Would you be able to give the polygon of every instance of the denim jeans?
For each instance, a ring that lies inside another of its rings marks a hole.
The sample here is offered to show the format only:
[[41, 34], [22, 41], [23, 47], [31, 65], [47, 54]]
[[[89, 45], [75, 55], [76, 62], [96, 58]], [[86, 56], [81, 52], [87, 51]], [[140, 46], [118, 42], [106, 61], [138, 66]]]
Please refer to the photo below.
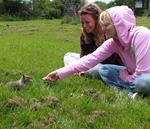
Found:
[[145, 73], [140, 75], [136, 77], [134, 81], [131, 83], [127, 83], [120, 79], [119, 74], [120, 74], [120, 70], [126, 69], [125, 68], [124, 66], [113, 65], [109, 64], [105, 64], [100, 66], [102, 67], [99, 70], [100, 75], [103, 81], [107, 84], [118, 88], [119, 89], [127, 89], [129, 91], [129, 95], [131, 92], [131, 94], [135, 92], [140, 93], [145, 96], [150, 96], [150, 73]]
[[135, 79], [134, 83], [136, 88], [135, 87], [136, 92], [143, 94], [145, 96], [150, 96], [150, 73], [143, 73], [145, 74], [140, 75]]
[[130, 87], [132, 87], [135, 85], [127, 83], [120, 79], [119, 74], [120, 76], [120, 70], [122, 70], [126, 68], [125, 66], [114, 65], [110, 64], [105, 64], [100, 66], [102, 67], [99, 69], [99, 71], [100, 75], [103, 81], [108, 85], [114, 86], [115, 87], [119, 89], [126, 89], [130, 90]]

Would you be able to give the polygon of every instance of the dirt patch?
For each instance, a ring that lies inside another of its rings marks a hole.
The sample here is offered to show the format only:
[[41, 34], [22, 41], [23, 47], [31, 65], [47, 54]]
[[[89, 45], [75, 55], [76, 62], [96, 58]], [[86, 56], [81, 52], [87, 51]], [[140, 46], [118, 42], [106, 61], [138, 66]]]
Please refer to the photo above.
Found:
[[42, 98], [42, 100], [39, 100], [35, 98], [30, 99], [29, 101], [29, 105], [32, 110], [35, 111], [42, 107], [49, 107], [57, 105], [59, 103], [59, 99], [55, 97], [51, 96], [49, 96], [45, 98]]
[[38, 110], [41, 106], [41, 102], [37, 99], [35, 98], [33, 98], [29, 100], [29, 104], [31, 109], [34, 111]]
[[35, 27], [31, 28], [30, 27], [29, 31], [34, 32], [40, 31], [39, 30], [39, 29]]
[[104, 117], [106, 115], [106, 111], [95, 111], [91, 112], [91, 114], [89, 116], [88, 121], [88, 125], [90, 128], [94, 128], [94, 124], [97, 118], [102, 117]]
[[6, 106], [9, 107], [13, 108], [12, 107], [14, 108], [17, 107], [21, 107], [23, 105], [24, 101], [24, 99], [18, 96], [13, 97], [15, 98], [9, 99], [8, 100], [6, 103]]
[[82, 93], [84, 93], [82, 94], [90, 97], [94, 99], [95, 100], [99, 100], [101, 95], [100, 92], [94, 89], [84, 89]]
[[42, 103], [43, 106], [54, 106], [58, 104], [59, 103], [59, 99], [55, 97], [51, 96], [47, 96], [49, 97], [44, 98], [41, 103]]
[[30, 125], [30, 127], [36, 129], [49, 128], [56, 122], [57, 117], [57, 113], [55, 112], [49, 112], [47, 116], [45, 117], [43, 117], [37, 120], [33, 121]]

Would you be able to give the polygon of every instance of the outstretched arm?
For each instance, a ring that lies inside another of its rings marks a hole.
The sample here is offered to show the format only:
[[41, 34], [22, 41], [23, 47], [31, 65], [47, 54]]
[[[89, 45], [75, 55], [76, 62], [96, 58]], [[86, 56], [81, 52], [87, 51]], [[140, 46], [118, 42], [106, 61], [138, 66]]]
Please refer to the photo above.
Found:
[[108, 40], [95, 51], [92, 53], [88, 55], [83, 57], [74, 64], [58, 69], [57, 70], [50, 73], [45, 77], [44, 76], [43, 80], [47, 80], [54, 81], [58, 79], [62, 79], [66, 76], [68, 76], [72, 74], [77, 73], [88, 70], [89, 69], [93, 67], [97, 64], [101, 62], [110, 56], [111, 56], [112, 53], [115, 52], [115, 45], [112, 40]]

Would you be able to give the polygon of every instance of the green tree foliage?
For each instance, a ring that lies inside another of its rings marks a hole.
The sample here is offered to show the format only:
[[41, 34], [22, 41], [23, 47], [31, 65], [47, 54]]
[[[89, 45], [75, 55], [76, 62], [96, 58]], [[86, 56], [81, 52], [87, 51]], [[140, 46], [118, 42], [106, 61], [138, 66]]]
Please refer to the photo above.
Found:
[[1, 0], [0, 3], [0, 14], [6, 14], [11, 16], [15, 16], [28, 17], [32, 15], [37, 17], [48, 18], [52, 19], [53, 18], [60, 18], [64, 16], [68, 16], [75, 17], [77, 16], [77, 13], [80, 8], [85, 2], [85, 0], [31, 0], [27, 2], [28, 1], [22, 0]]
[[50, 6], [49, 15], [50, 18], [59, 18], [63, 16], [63, 5], [61, 0], [54, 0], [50, 2]]
[[31, 17], [31, 5], [29, 2], [28, 4], [25, 2], [21, 0], [4, 0], [0, 1], [0, 14], [3, 15], [19, 16], [24, 18], [27, 19], [30, 17]]
[[60, 18], [62, 15], [62, 1], [60, 0], [51, 0], [53, 1], [47, 0], [32, 0], [33, 6], [33, 12], [35, 16], [40, 16], [44, 18]]
[[105, 10], [109, 7], [108, 6], [106, 3], [98, 1], [94, 2], [99, 6], [101, 10]]
[[48, 7], [50, 2], [49, 0], [32, 0], [33, 12], [34, 15], [37, 16], [42, 14], [46, 11], [48, 11]]
[[113, 0], [115, 1], [111, 1], [108, 5], [108, 7], [116, 6], [121, 5], [126, 5], [132, 8], [133, 6], [133, 0]]

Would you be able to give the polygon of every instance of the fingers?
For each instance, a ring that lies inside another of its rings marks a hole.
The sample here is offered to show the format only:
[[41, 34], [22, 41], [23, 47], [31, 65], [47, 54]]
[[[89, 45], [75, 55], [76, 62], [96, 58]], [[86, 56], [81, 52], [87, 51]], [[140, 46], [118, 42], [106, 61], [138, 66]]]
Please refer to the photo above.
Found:
[[45, 81], [49, 79], [47, 77], [43, 77], [43, 78], [41, 79]]
[[46, 80], [50, 81], [54, 81], [60, 78], [58, 77], [57, 73], [58, 72], [53, 72], [49, 73], [46, 77], [41, 78], [45, 81], [48, 81]]
[[41, 78], [45, 81], [49, 81], [47, 80], [52, 81], [55, 80], [49, 76], [48, 76]]

